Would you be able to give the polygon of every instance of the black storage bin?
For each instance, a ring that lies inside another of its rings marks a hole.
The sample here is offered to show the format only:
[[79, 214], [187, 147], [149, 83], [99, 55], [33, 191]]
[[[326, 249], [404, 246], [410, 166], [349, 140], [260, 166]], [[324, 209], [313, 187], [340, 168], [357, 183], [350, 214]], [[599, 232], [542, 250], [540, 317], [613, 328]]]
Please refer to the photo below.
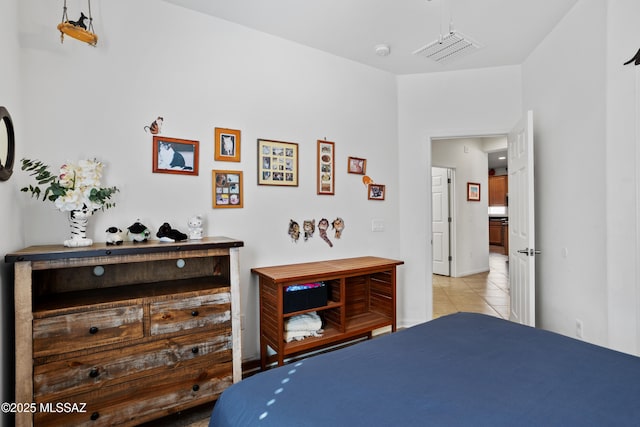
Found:
[[319, 286], [296, 290], [291, 290], [287, 291], [287, 288], [284, 289], [283, 304], [283, 313], [288, 313], [310, 309], [327, 305], [328, 297], [328, 287], [323, 283], [319, 283]]

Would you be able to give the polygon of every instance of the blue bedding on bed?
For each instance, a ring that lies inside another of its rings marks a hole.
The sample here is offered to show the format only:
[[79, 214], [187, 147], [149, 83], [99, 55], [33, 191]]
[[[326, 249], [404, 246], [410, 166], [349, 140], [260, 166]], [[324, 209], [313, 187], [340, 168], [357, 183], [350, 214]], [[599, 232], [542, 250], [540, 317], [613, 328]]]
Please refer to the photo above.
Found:
[[546, 331], [535, 329], [481, 314], [457, 313], [336, 351], [315, 356], [255, 375], [228, 388], [216, 403], [209, 427], [256, 426], [300, 427], [307, 426], [551, 426], [640, 426], [640, 358], [624, 354]]

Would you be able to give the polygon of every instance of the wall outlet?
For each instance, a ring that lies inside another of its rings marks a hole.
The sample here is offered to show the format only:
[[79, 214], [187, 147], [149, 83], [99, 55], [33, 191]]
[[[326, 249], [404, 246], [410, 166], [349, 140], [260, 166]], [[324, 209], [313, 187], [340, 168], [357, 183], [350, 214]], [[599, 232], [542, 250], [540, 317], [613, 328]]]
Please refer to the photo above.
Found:
[[576, 320], [576, 337], [582, 339], [583, 337], [583, 324], [581, 320], [577, 319]]
[[374, 232], [380, 232], [384, 231], [385, 227], [384, 220], [382, 219], [373, 219], [371, 223], [371, 230]]

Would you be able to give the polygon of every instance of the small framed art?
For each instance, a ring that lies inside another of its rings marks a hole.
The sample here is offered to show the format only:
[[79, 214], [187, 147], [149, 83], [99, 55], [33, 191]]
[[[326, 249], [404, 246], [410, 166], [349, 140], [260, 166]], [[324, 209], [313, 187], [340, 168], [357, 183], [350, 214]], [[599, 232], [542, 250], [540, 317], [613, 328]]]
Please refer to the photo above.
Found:
[[232, 129], [220, 128], [215, 128], [214, 160], [219, 161], [240, 162], [241, 131]]
[[318, 140], [317, 143], [317, 195], [335, 195], [335, 145], [333, 142]]
[[467, 201], [480, 201], [480, 183], [474, 183], [468, 182], [467, 185]]
[[198, 175], [199, 145], [199, 141], [171, 138], [157, 135], [153, 137], [153, 173], [183, 174], [188, 175]]
[[368, 184], [368, 199], [371, 200], [385, 200], [385, 185], [370, 183], [372, 184]]
[[298, 144], [286, 142], [258, 139], [258, 185], [298, 186]]
[[354, 174], [365, 175], [366, 173], [366, 159], [353, 157], [348, 157], [348, 173]]
[[242, 171], [218, 170], [212, 170], [213, 208], [243, 208], [243, 183], [242, 179], [243, 175]]

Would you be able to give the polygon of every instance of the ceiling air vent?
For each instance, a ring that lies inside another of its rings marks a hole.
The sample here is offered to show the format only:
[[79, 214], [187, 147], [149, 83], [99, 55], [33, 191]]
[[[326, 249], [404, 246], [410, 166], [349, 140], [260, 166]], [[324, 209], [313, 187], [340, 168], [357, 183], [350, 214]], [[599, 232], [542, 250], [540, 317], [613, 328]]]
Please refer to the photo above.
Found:
[[437, 62], [445, 62], [473, 53], [481, 48], [478, 44], [462, 34], [456, 31], [451, 32], [428, 44], [420, 48], [413, 52], [414, 55], [421, 55], [431, 59]]

